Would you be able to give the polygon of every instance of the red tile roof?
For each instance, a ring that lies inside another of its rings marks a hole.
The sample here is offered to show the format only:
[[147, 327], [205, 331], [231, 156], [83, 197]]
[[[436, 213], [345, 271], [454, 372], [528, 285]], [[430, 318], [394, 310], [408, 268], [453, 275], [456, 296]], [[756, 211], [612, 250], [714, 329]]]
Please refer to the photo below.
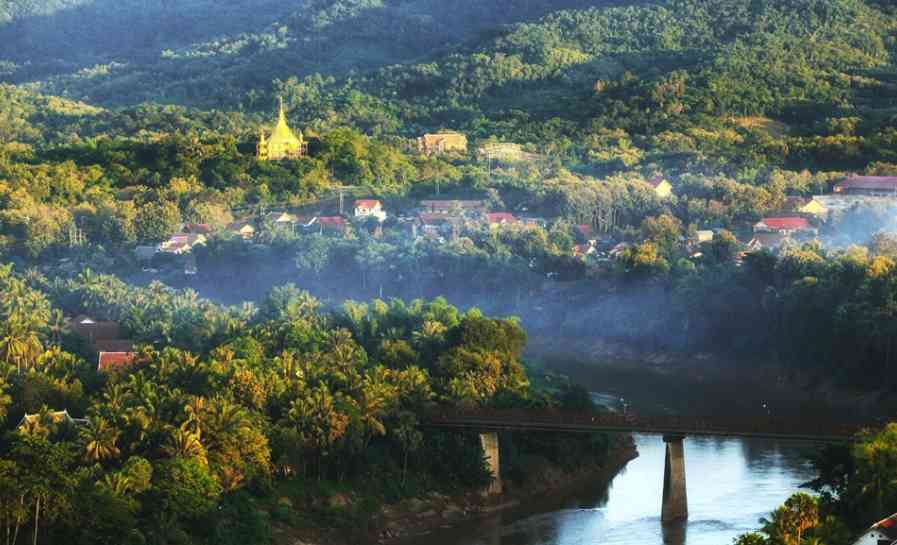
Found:
[[897, 176], [868, 176], [852, 175], [843, 181], [835, 185], [836, 192], [846, 189], [858, 189], [881, 190], [897, 191]]
[[513, 223], [517, 221], [512, 213], [504, 212], [487, 213], [486, 216], [487, 220], [490, 224], [509, 223]]
[[102, 372], [108, 371], [111, 369], [118, 369], [129, 365], [134, 362], [135, 354], [131, 352], [100, 352], [98, 359], [98, 370]]
[[874, 529], [879, 531], [891, 540], [897, 539], [897, 513], [891, 516], [878, 522], [871, 527], [870, 531]]
[[807, 219], [800, 217], [775, 217], [773, 218], [762, 218], [761, 223], [774, 230], [788, 230], [811, 229]]
[[345, 218], [338, 216], [334, 216], [332, 217], [319, 217], [318, 222], [325, 225], [337, 225], [341, 226], [346, 224]]
[[356, 200], [354, 205], [357, 209], [359, 207], [364, 208], [371, 209], [381, 205], [380, 200], [366, 199], [362, 199], [360, 200]]

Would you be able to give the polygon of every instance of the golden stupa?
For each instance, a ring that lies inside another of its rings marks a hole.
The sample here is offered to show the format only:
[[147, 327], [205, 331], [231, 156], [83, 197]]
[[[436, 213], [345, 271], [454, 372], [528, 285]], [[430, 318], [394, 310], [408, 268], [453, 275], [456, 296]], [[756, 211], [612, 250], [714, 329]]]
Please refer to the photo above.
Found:
[[264, 130], [260, 129], [260, 137], [257, 149], [257, 160], [270, 160], [293, 159], [303, 157], [307, 151], [307, 145], [304, 140], [302, 132], [298, 130], [298, 136], [294, 134], [287, 124], [282, 97], [279, 102], [279, 114], [277, 123], [271, 134], [270, 138], [266, 138]]

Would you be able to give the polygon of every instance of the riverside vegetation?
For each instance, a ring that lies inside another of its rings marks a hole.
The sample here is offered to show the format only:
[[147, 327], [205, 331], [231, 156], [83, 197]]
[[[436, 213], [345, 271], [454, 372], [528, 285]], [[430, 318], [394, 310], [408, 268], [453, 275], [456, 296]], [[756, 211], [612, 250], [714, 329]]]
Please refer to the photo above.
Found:
[[[157, 284], [146, 288], [129, 287], [113, 277], [85, 273], [72, 281], [51, 281], [37, 274], [16, 275], [7, 267], [0, 270], [3, 324], [0, 372], [0, 417], [10, 430], [0, 442], [0, 524], [8, 542], [131, 543], [270, 543], [272, 523], [298, 527], [334, 526], [364, 533], [382, 504], [434, 492], [455, 493], [482, 487], [490, 481], [477, 434], [421, 430], [418, 415], [437, 406], [594, 409], [587, 394], [558, 382], [551, 391], [533, 389], [519, 358], [527, 337], [513, 320], [489, 319], [474, 310], [462, 313], [442, 300], [353, 304], [325, 313], [315, 299], [289, 285], [275, 290], [257, 307], [225, 308]], [[571, 469], [606, 457], [615, 443], [607, 436], [569, 437], [560, 436], [518, 437], [513, 454], [504, 460], [507, 476], [523, 482], [533, 464], [547, 463]], [[62, 312], [116, 320], [141, 347], [130, 367], [99, 374], [82, 339], [68, 331]], [[86, 422], [54, 421], [51, 408], [86, 417]], [[325, 499], [334, 494], [349, 495], [342, 505], [332, 506]]]

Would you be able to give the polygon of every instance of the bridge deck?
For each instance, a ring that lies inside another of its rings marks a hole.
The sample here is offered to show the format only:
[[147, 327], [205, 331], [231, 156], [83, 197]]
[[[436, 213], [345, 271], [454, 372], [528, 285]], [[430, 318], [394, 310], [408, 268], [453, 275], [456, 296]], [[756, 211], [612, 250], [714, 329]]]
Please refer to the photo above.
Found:
[[517, 430], [524, 431], [607, 432], [621, 432], [689, 436], [717, 436], [750, 437], [826, 442], [841, 442], [853, 440], [862, 429], [876, 427], [878, 423], [870, 422], [865, 424], [824, 421], [816, 421], [811, 418], [776, 418], [647, 416], [611, 414], [578, 413], [548, 410], [540, 411], [508, 410], [478, 410], [474, 411], [449, 411], [429, 413], [422, 420], [424, 425], [433, 427], [473, 429], [483, 431]]

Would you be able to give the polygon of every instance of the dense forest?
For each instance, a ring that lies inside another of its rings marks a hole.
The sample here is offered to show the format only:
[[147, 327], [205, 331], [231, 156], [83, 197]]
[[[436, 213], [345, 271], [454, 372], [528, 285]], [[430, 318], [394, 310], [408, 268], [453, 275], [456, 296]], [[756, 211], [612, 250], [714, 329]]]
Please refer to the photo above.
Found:
[[[290, 285], [276, 289], [258, 306], [222, 307], [158, 284], [145, 288], [131, 288], [115, 278], [86, 272], [64, 283], [31, 272], [19, 276], [6, 267], [0, 270], [3, 309], [0, 378], [0, 421], [8, 431], [0, 442], [0, 525], [9, 544], [27, 541], [85, 543], [269, 543], [272, 524], [335, 524], [364, 533], [382, 503], [432, 492], [474, 489], [490, 482], [477, 435], [420, 429], [419, 416], [437, 406], [562, 408], [582, 410], [592, 406], [586, 395], [560, 381], [551, 391], [533, 389], [519, 359], [527, 336], [513, 320], [489, 319], [477, 311], [462, 312], [443, 301], [351, 303], [327, 313], [314, 298]], [[608, 436], [544, 437], [520, 437], [507, 463], [508, 477], [525, 476], [537, 459], [572, 468], [605, 455], [613, 444]], [[98, 371], [91, 349], [62, 317], [81, 313], [120, 324], [123, 335], [141, 344], [132, 365]], [[337, 492], [350, 498], [335, 508], [325, 500]], [[55, 419], [63, 408], [80, 420]]]

